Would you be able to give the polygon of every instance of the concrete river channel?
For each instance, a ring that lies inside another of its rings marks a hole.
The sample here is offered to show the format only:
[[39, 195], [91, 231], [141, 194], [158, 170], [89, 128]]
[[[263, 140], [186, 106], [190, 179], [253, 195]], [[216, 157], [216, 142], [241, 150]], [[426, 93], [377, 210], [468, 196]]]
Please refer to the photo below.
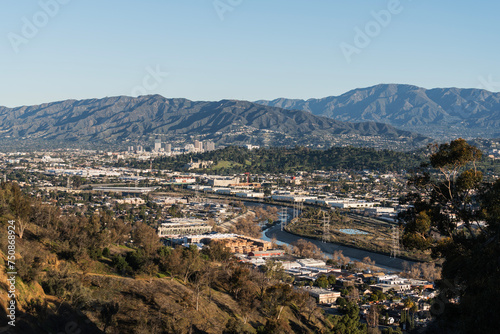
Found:
[[[416, 262], [403, 259], [390, 257], [390, 256], [357, 248], [342, 245], [334, 243], [326, 243], [316, 239], [300, 236], [281, 230], [280, 224], [277, 224], [263, 231], [262, 239], [269, 241], [274, 237], [278, 242], [278, 244], [287, 244], [289, 245], [295, 241], [302, 239], [312, 242], [320, 248], [327, 257], [332, 257], [332, 254], [336, 251], [342, 251], [344, 256], [348, 257], [354, 261], [359, 261], [368, 256], [372, 260], [374, 260], [377, 266], [388, 271], [394, 272], [398, 272], [402, 271], [404, 261], [411, 265]], [[249, 207], [258, 206], [269, 206], [265, 204], [253, 202], [244, 202], [245, 205]], [[291, 217], [291, 209], [287, 208], [288, 217]], [[271, 205], [277, 207], [280, 211], [282, 207], [278, 205]]]

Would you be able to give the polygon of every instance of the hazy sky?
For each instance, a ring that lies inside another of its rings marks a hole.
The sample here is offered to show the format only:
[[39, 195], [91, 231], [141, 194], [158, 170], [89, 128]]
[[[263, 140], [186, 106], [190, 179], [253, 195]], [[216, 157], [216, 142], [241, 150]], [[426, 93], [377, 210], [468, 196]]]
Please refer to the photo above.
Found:
[[428, 88], [443, 87], [483, 88], [500, 92], [500, 19], [500, 3], [496, 1], [416, 1], [266, 0], [47, 0], [36, 1], [0, 0], [0, 105], [9, 106], [27, 105], [66, 99], [98, 98], [117, 95], [160, 94], [166, 97], [181, 97], [197, 100], [243, 99], [306, 98], [339, 95], [351, 89], [383, 83], [406, 83]]

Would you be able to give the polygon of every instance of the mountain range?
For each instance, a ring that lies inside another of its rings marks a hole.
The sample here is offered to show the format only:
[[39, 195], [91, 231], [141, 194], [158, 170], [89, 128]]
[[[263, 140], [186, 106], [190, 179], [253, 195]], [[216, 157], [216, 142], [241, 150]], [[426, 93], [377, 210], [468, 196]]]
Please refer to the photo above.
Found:
[[389, 125], [372, 121], [356, 123], [345, 122], [299, 110], [292, 110], [245, 101], [231, 100], [224, 100], [216, 102], [198, 102], [180, 98], [168, 99], [158, 95], [148, 95], [136, 98], [123, 96], [83, 100], [68, 100], [38, 105], [12, 108], [0, 107], [0, 144], [4, 147], [122, 147], [137, 144], [152, 144], [156, 138], [168, 141], [181, 143], [192, 139], [211, 140], [219, 144], [298, 145], [331, 146], [336, 145], [359, 145], [389, 148], [411, 148], [428, 142], [428, 138], [395, 128]]
[[495, 93], [480, 89], [438, 88], [432, 90], [410, 85], [394, 84], [381, 84], [372, 87], [355, 89], [341, 95], [315, 99], [302, 100], [282, 98], [270, 101], [256, 101], [260, 104], [292, 110], [303, 110], [319, 116], [327, 116], [340, 121], [357, 122], [373, 121], [389, 124], [397, 128], [419, 133], [440, 140], [461, 137], [468, 139], [477, 137], [488, 138], [495, 138], [500, 137], [500, 93]]

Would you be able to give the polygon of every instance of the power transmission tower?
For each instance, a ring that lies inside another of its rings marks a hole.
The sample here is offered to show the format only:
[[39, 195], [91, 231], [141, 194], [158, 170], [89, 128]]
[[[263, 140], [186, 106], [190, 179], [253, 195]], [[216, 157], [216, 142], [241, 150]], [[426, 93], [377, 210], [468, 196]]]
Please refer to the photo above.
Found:
[[297, 202], [296, 213], [296, 214], [298, 218], [301, 214], [303, 210], [304, 202]]
[[399, 255], [399, 230], [398, 226], [393, 225], [392, 228], [392, 244], [391, 253], [390, 257], [395, 258]]
[[330, 241], [330, 224], [329, 226], [330, 221], [330, 217], [328, 213], [325, 213], [323, 210], [323, 235], [322, 242], [324, 242], [325, 243]]
[[282, 209], [280, 215], [281, 231], [283, 231], [286, 226], [287, 220], [287, 211], [286, 207], [282, 207]]

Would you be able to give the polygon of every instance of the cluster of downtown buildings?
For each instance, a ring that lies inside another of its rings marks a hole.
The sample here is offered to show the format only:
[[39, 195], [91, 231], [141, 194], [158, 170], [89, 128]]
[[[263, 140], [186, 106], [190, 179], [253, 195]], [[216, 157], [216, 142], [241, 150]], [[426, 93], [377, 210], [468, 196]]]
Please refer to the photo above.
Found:
[[127, 154], [145, 154], [149, 153], [155, 155], [164, 155], [168, 156], [180, 154], [195, 153], [200, 153], [207, 152], [215, 150], [215, 144], [211, 141], [202, 141], [196, 140], [192, 143], [188, 143], [181, 147], [175, 147], [170, 143], [163, 143], [160, 139], [156, 139], [153, 147], [150, 152], [147, 152], [145, 148], [141, 145], [133, 146], [128, 146], [127, 150]]

